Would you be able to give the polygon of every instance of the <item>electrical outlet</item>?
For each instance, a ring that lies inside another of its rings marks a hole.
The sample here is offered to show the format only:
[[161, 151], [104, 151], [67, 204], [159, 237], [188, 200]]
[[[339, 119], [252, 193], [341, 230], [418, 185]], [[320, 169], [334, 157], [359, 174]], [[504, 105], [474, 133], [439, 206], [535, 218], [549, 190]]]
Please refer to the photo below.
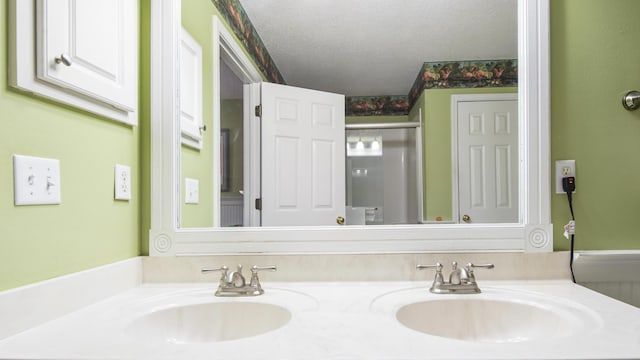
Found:
[[129, 166], [121, 165], [117, 164], [115, 165], [114, 184], [114, 198], [117, 200], [131, 200], [131, 171]]
[[196, 179], [185, 178], [185, 204], [199, 204], [199, 181]]
[[565, 194], [562, 184], [562, 178], [567, 177], [576, 177], [575, 164], [575, 160], [557, 160], [556, 163], [555, 175], [556, 185], [556, 194]]
[[14, 169], [14, 201], [15, 205], [26, 205], [57, 204], [61, 204], [60, 161], [56, 159], [41, 158], [21, 155], [13, 155]]

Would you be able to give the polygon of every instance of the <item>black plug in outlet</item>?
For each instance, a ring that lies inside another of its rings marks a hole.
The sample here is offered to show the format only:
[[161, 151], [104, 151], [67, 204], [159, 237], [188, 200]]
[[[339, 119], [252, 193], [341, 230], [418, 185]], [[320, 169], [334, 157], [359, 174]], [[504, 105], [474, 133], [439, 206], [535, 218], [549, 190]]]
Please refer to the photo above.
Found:
[[575, 177], [565, 177], [562, 179], [562, 183], [563, 191], [566, 193], [572, 193], [574, 192], [576, 187], [575, 182]]

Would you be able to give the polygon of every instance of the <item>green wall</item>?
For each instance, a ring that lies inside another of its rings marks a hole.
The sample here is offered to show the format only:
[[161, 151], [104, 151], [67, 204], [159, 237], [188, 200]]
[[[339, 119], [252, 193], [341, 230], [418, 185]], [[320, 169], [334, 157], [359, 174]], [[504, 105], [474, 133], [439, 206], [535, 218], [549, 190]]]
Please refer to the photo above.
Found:
[[[181, 154], [181, 174], [180, 178], [181, 188], [184, 189], [185, 178], [197, 179], [199, 183], [199, 204], [185, 204], [182, 197], [181, 202], [181, 226], [186, 227], [209, 227], [213, 225], [214, 208], [213, 203], [213, 169], [214, 155], [219, 153], [213, 149], [219, 141], [213, 139], [213, 130], [203, 132], [203, 147], [199, 150], [182, 145]], [[203, 106], [203, 120], [208, 129], [213, 129], [213, 82], [208, 80], [213, 78], [213, 35], [211, 18], [215, 12], [215, 7], [210, 1], [194, 0], [183, 0], [182, 5], [182, 24], [186, 31], [202, 46]], [[183, 189], [181, 196], [186, 195]]]
[[[199, 179], [199, 204], [185, 204], [181, 200], [181, 223], [183, 227], [207, 227], [212, 226], [215, 207], [213, 203], [213, 192], [218, 190], [213, 188], [214, 161], [219, 157], [219, 139], [213, 139], [213, 131], [206, 131], [204, 134], [203, 149], [199, 150], [183, 146], [181, 153], [181, 183], [184, 187], [184, 177]], [[202, 48], [203, 60], [203, 119], [208, 129], [213, 129], [213, 121], [214, 105], [212, 100], [214, 95], [212, 82], [213, 74], [213, 43], [212, 16], [217, 15], [224, 24], [224, 18], [219, 13], [211, 1], [193, 0], [182, 0], [182, 25], [199, 44]], [[236, 192], [242, 188], [242, 163], [232, 160], [232, 172], [240, 182], [236, 181], [232, 184], [232, 191]], [[221, 107], [221, 121], [225, 120], [222, 113], [226, 110]], [[229, 127], [222, 124], [223, 127]], [[238, 142], [234, 146], [238, 146]]]
[[[141, 201], [140, 180], [140, 133], [148, 127], [142, 120], [139, 127], [132, 127], [12, 90], [8, 87], [6, 70], [0, 73], [0, 197], [0, 290], [7, 289], [140, 255], [140, 205]], [[13, 154], [18, 154], [59, 159], [61, 170], [61, 205], [13, 206]], [[116, 163], [130, 166], [132, 173], [132, 200], [128, 201], [114, 201], [114, 167]], [[7, 69], [7, 28], [3, 25], [0, 40], [0, 68]], [[6, 26], [7, 0], [0, 0], [0, 18]]]
[[230, 186], [228, 194], [239, 195], [239, 191], [243, 189], [243, 99], [227, 99], [221, 101], [221, 128], [229, 129], [229, 168]]
[[[574, 199], [574, 208], [576, 219], [576, 249], [640, 249], [640, 238], [636, 227], [640, 210], [640, 156], [640, 111], [631, 112], [624, 110], [621, 104], [621, 97], [627, 90], [640, 90], [640, 47], [637, 42], [640, 31], [640, 0], [551, 0], [551, 151], [552, 163], [560, 159], [576, 159], [576, 192]], [[552, 220], [554, 224], [554, 246], [556, 250], [568, 249], [570, 243], [562, 237], [562, 227], [570, 218], [566, 196], [553, 194], [552, 199]]]

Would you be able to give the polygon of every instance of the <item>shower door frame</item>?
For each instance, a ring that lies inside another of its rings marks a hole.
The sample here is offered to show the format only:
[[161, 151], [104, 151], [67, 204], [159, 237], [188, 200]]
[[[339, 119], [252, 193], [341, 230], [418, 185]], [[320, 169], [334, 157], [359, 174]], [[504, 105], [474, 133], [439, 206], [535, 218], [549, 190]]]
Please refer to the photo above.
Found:
[[424, 214], [424, 185], [423, 162], [423, 154], [422, 123], [421, 108], [414, 118], [416, 121], [404, 122], [370, 123], [345, 124], [345, 130], [373, 130], [396, 129], [409, 129], [414, 128], [416, 132], [415, 134], [416, 148], [416, 188], [418, 204], [417, 203], [418, 211], [418, 223], [425, 223]]

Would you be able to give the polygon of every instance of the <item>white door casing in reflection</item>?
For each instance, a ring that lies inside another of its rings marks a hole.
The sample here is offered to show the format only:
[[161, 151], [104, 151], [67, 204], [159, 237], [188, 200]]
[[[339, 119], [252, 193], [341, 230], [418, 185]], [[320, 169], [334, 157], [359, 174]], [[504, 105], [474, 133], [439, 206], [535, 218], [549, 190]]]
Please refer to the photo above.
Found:
[[336, 225], [336, 218], [345, 216], [345, 166], [344, 95], [336, 94], [269, 83], [262, 83], [261, 95], [262, 111], [261, 125], [262, 137], [262, 212], [261, 216], [262, 226], [287, 226]]
[[457, 102], [457, 118], [458, 170], [458, 189], [459, 209], [458, 218], [460, 222], [477, 223], [514, 223], [519, 221], [518, 186], [518, 107], [517, 100], [462, 101]]

